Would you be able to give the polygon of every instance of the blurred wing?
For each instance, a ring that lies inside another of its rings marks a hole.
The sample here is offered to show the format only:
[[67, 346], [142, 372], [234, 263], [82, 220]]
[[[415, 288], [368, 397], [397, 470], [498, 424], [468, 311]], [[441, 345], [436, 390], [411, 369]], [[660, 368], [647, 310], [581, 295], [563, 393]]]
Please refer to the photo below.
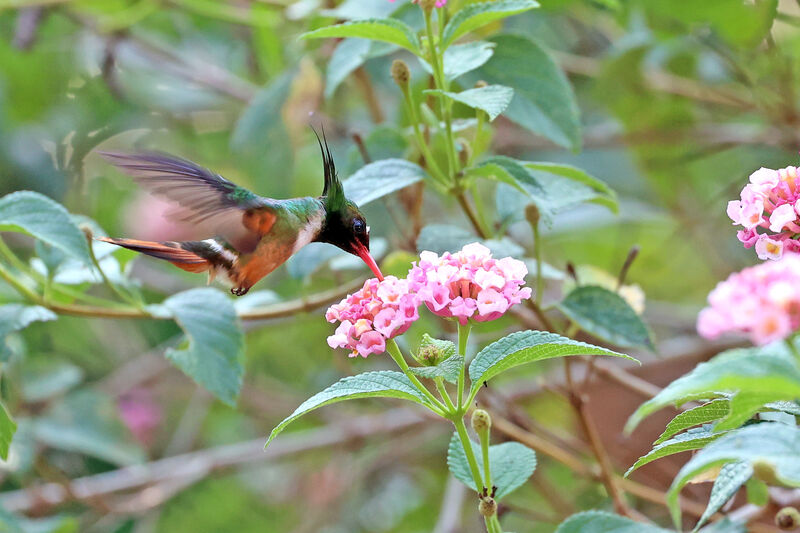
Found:
[[157, 153], [128, 154], [107, 152], [100, 152], [103, 157], [153, 193], [176, 203], [180, 207], [169, 214], [170, 218], [182, 222], [203, 226], [223, 237], [240, 252], [247, 253], [253, 250], [261, 237], [269, 231], [276, 216], [277, 203], [259, 196], [188, 160]]

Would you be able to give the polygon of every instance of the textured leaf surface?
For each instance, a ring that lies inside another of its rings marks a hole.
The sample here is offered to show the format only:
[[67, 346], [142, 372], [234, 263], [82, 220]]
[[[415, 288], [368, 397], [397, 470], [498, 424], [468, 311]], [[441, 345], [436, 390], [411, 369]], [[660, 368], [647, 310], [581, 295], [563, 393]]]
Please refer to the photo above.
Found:
[[424, 378], [433, 379], [440, 377], [451, 383], [456, 383], [461, 369], [464, 364], [464, 357], [455, 353], [437, 365], [433, 366], [417, 367], [411, 367], [410, 371], [416, 375]]
[[[534, 472], [537, 462], [535, 452], [529, 448], [517, 442], [508, 442], [490, 446], [489, 457], [492, 479], [492, 485], [497, 486], [496, 500], [499, 500], [526, 482]], [[472, 489], [478, 491], [475, 485], [463, 447], [457, 433], [454, 433], [449, 444], [447, 461], [450, 471], [454, 477]], [[481, 473], [483, 476], [483, 459], [481, 449], [478, 443], [470, 441]]]
[[399, 398], [412, 401], [425, 406], [430, 406], [429, 400], [418, 390], [403, 373], [395, 371], [378, 371], [364, 373], [354, 376], [346, 377], [303, 402], [293, 413], [274, 428], [267, 441], [266, 446], [289, 424], [296, 419], [318, 408], [329, 404], [353, 399], [373, 397]]
[[183, 330], [188, 341], [188, 346], [182, 349], [169, 349], [165, 355], [180, 369], [222, 401], [234, 406], [242, 384], [244, 337], [233, 304], [221, 291], [209, 288], [199, 288], [180, 293], [165, 300], [162, 305], [177, 322]]
[[559, 525], [555, 533], [671, 533], [670, 530], [639, 522], [634, 521], [628, 518], [601, 511], [588, 511], [573, 515]]
[[33, 434], [38, 441], [58, 449], [76, 452], [99, 458], [117, 465], [127, 465], [141, 462], [145, 458], [142, 450], [138, 447], [127, 429], [120, 420], [116, 405], [110, 397], [93, 391], [83, 390], [69, 395], [59, 401], [44, 415], [33, 420]]
[[493, 156], [486, 159], [476, 166], [465, 170], [466, 173], [480, 175], [510, 185], [519, 191], [534, 197], [538, 196], [543, 197], [545, 192], [542, 186], [525, 166], [524, 162], [505, 156]]
[[66, 209], [60, 204], [41, 194], [30, 191], [18, 191], [0, 198], [0, 231], [21, 231], [43, 241], [88, 265], [91, 263], [86, 237], [79, 227], [75, 224]]
[[739, 489], [753, 474], [753, 470], [750, 464], [746, 462], [733, 462], [725, 465], [721, 468], [712, 488], [707, 506], [694, 529], [695, 532], [729, 500], [734, 496]]
[[13, 332], [22, 330], [32, 323], [38, 321], [49, 321], [57, 319], [57, 315], [48, 309], [41, 306], [32, 306], [21, 304], [7, 304], [0, 307], [0, 362], [7, 360], [10, 354], [10, 351], [5, 342], [6, 337]]
[[532, 0], [501, 0], [492, 2], [473, 3], [459, 10], [452, 18], [445, 27], [442, 36], [442, 47], [446, 48], [457, 39], [465, 34], [491, 22], [538, 7], [538, 3]]
[[718, 399], [680, 413], [668, 423], [663, 433], [653, 444], [660, 444], [680, 432], [691, 427], [715, 421], [725, 417], [728, 413], [729, 409], [729, 403], [727, 399]]
[[420, 166], [402, 159], [386, 159], [371, 163], [363, 167], [350, 177], [342, 182], [346, 197], [360, 206], [364, 205], [398, 190], [402, 189], [426, 178], [427, 174]]
[[415, 53], [419, 53], [419, 40], [415, 32], [401, 20], [385, 18], [372, 18], [374, 19], [355, 20], [336, 25], [324, 27], [301, 35], [301, 39], [324, 38], [362, 38], [391, 43], [407, 49]]
[[[478, 68], [487, 62], [494, 53], [495, 43], [484, 41], [474, 41], [469, 43], [454, 45], [450, 46], [443, 55], [443, 68], [445, 77], [449, 80], [453, 80], [466, 73]], [[430, 72], [432, 72], [427, 64], [422, 64]]]
[[554, 60], [542, 47], [525, 37], [516, 35], [498, 35], [489, 40], [497, 44], [494, 55], [485, 65], [463, 77], [465, 87], [480, 80], [515, 88], [514, 97], [505, 114], [513, 121], [532, 132], [549, 139], [559, 145], [576, 150], [581, 146], [581, 130], [579, 112], [574, 93], [566, 77]]
[[513, 97], [514, 92], [512, 88], [500, 85], [490, 85], [483, 87], [470, 89], [457, 93], [438, 90], [433, 90], [423, 91], [427, 94], [434, 94], [438, 96], [448, 98], [454, 101], [462, 103], [472, 108], [484, 111], [489, 115], [489, 120], [492, 121], [507, 108]]
[[[793, 400], [800, 396], [800, 372], [794, 359], [783, 344], [774, 344], [758, 348], [747, 348], [731, 350], [722, 353], [707, 362], [699, 364], [694, 370], [672, 382], [654, 397], [640, 406], [627, 422], [625, 431], [632, 431], [643, 418], [664, 407], [671, 405], [679, 405], [688, 401], [717, 398], [727, 393], [734, 396], [740, 394], [759, 395], [761, 399], [770, 398], [766, 401]], [[736, 415], [732, 409], [731, 414]]]
[[601, 355], [621, 357], [632, 360], [637, 361], [626, 355], [603, 348], [570, 339], [553, 333], [528, 330], [513, 333], [487, 346], [476, 355], [469, 367], [469, 375], [471, 382], [471, 393], [488, 380], [500, 373], [516, 366], [527, 363], [551, 358], [578, 355]]
[[10, 447], [17, 426], [10, 416], [4, 405], [0, 402], [0, 459], [7, 460]]
[[690, 429], [683, 433], [679, 434], [672, 438], [658, 444], [648, 453], [637, 460], [625, 474], [627, 476], [635, 470], [657, 459], [680, 452], [699, 449], [723, 435], [725, 433], [715, 433], [709, 424], [703, 427]]
[[683, 466], [675, 478], [667, 494], [667, 501], [676, 525], [680, 522], [679, 492], [692, 478], [712, 467], [734, 461], [748, 463], [760, 476], [769, 477], [771, 485], [780, 484], [790, 487], [800, 487], [800, 428], [779, 423], [765, 422], [752, 425], [729, 432], [694, 455], [692, 459]]
[[584, 331], [601, 339], [616, 345], [625, 347], [644, 346], [652, 349], [653, 343], [648, 328], [639, 316], [621, 296], [614, 292], [599, 286], [579, 286], [570, 292], [558, 305], [559, 309], [569, 318], [580, 326]]
[[559, 212], [584, 202], [590, 202], [605, 206], [614, 213], [618, 213], [617, 193], [601, 180], [592, 176], [582, 169], [570, 165], [547, 162], [525, 162], [524, 166], [529, 169], [536, 180], [540, 183], [547, 193], [549, 210], [553, 212]]

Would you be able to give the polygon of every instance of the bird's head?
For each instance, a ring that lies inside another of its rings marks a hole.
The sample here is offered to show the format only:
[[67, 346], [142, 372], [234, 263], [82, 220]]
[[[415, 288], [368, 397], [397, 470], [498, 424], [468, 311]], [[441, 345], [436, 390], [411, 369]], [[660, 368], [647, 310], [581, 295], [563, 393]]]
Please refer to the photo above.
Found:
[[325, 138], [323, 129], [324, 148], [322, 140], [317, 136], [322, 154], [324, 170], [324, 187], [321, 199], [325, 208], [326, 216], [321, 230], [317, 238], [318, 241], [332, 244], [348, 252], [361, 258], [373, 272], [379, 280], [383, 281], [383, 275], [369, 251], [369, 227], [364, 216], [355, 204], [345, 197], [342, 184], [338, 178], [333, 160]]

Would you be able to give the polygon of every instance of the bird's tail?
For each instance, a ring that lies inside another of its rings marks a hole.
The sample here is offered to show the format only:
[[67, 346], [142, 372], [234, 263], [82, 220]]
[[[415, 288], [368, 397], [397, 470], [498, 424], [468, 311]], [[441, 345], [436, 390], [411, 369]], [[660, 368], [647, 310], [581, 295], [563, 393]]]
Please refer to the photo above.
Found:
[[202, 249], [198, 249], [197, 245], [206, 241], [174, 242], [170, 241], [164, 242], [155, 242], [130, 239], [119, 239], [103, 237], [96, 237], [97, 240], [110, 243], [157, 258], [167, 260], [177, 267], [190, 272], [199, 273], [207, 271], [217, 265], [208, 257], [204, 257], [197, 252], [202, 253]]

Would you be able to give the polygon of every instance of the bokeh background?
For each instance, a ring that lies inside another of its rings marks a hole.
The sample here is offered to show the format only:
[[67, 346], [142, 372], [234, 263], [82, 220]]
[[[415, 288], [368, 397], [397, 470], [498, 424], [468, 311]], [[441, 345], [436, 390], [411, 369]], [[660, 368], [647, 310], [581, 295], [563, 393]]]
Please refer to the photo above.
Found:
[[[445, 450], [451, 431], [444, 424], [417, 418], [407, 406], [379, 401], [348, 402], [300, 421], [276, 442], [274, 455], [264, 456], [259, 446], [273, 426], [305, 398], [344, 375], [390, 366], [385, 358], [353, 359], [329, 349], [324, 339], [333, 331], [319, 307], [274, 320], [247, 323], [245, 384], [236, 410], [216, 401], [161, 357], [180, 330], [172, 323], [61, 317], [57, 322], [34, 325], [11, 340], [16, 355], [4, 368], [3, 392], [20, 426], [9, 461], [0, 467], [0, 505], [29, 531], [136, 532], [480, 532], [475, 500], [446, 474]], [[416, 83], [425, 84], [424, 73], [409, 55], [372, 50], [363, 65], [343, 76], [344, 66], [329, 63], [336, 41], [299, 41], [298, 34], [339, 19], [388, 15], [406, 0], [104, 0], [0, 0], [0, 195], [23, 189], [41, 192], [97, 222], [108, 234], [157, 240], [190, 238], [193, 230], [165, 220], [165, 207], [100, 159], [94, 149], [159, 149], [192, 159], [261, 194], [280, 198], [321, 193], [321, 160], [309, 124], [324, 124], [342, 178], [364, 165], [353, 136], [364, 139], [373, 159], [407, 154], [401, 96], [388, 73], [393, 58], [407, 59]], [[797, 77], [800, 73], [800, 9], [795, 1], [754, 0], [541, 0], [542, 7], [507, 20], [504, 30], [528, 35], [548, 48], [573, 85], [581, 112], [583, 147], [571, 152], [498, 117], [493, 151], [520, 159], [572, 163], [608, 183], [620, 195], [618, 216], [597, 205], [582, 205], [560, 213], [543, 233], [545, 261], [554, 267], [545, 301], [559, 295], [566, 263], [591, 266], [615, 277], [632, 245], [641, 250], [627, 277], [646, 294], [644, 317], [657, 336], [656, 351], [635, 353], [645, 364], [632, 372], [653, 386], [663, 385], [721, 349], [697, 338], [693, 324], [709, 290], [729, 273], [756, 262], [754, 251], [742, 249], [724, 209], [755, 168], [794, 165], [800, 143]], [[513, 495], [502, 512], [507, 530], [547, 532], [575, 510], [611, 507], [601, 484], [542, 454], [533, 480]], [[585, 442], [566, 401], [555, 392], [561, 368], [540, 364], [493, 383], [488, 399], [522, 426], [587, 459]], [[424, 226], [439, 222], [470, 229], [456, 202], [428, 192], [417, 206], [418, 189], [403, 191], [366, 208], [375, 250], [388, 271], [402, 270]], [[669, 416], [651, 418], [629, 438], [620, 433], [625, 419], [647, 396], [617, 384], [612, 368], [587, 384], [591, 409], [620, 472], [647, 450]], [[363, 279], [363, 267], [318, 246], [261, 282], [260, 304], [306, 297]], [[151, 302], [205, 282], [154, 260], [134, 259], [130, 273]], [[530, 253], [530, 227], [487, 187], [482, 199], [486, 209], [508, 217], [509, 234]], [[663, 491], [685, 454], [644, 467], [634, 480]], [[71, 494], [54, 504], [37, 495], [35, 487], [47, 481], [69, 487], [82, 478], [94, 480], [89, 494]], [[476, 330], [471, 351], [520, 325], [511, 318]], [[452, 337], [454, 328], [427, 315], [408, 335], [410, 346], [425, 330]], [[161, 478], [139, 480], [126, 466], [164, 460]], [[667, 524], [665, 507], [634, 495], [638, 509]], [[697, 484], [686, 492], [702, 509], [709, 487]], [[10, 239], [21, 254], [32, 253], [27, 239]]]

